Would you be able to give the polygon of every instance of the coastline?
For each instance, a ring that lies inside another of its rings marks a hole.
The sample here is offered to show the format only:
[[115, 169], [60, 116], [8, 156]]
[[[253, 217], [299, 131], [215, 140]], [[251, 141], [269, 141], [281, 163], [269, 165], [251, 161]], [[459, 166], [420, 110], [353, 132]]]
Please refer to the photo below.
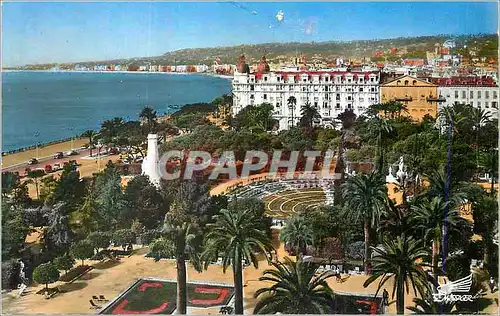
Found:
[[14, 70], [10, 69], [8, 70], [2, 69], [2, 72], [8, 73], [19, 72], [29, 72], [52, 73], [88, 73], [111, 74], [115, 73], [120, 74], [138, 74], [161, 75], [202, 75], [221, 78], [222, 79], [233, 79], [233, 75], [221, 75], [213, 73], [205, 72], [166, 72], [134, 71], [99, 71], [91, 70], [87, 71], [71, 70]]

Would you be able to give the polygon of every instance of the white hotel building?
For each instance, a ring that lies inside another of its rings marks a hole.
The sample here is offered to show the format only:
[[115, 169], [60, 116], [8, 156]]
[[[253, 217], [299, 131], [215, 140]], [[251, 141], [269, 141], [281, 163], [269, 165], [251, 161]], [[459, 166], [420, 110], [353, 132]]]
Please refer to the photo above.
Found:
[[[337, 122], [336, 117], [346, 110], [351, 109], [358, 116], [367, 110], [369, 106], [380, 102], [379, 84], [380, 80], [380, 73], [378, 69], [368, 68], [350, 71], [346, 68], [335, 68], [337, 69], [314, 71], [284, 71], [249, 73], [240, 73], [235, 71], [232, 84], [233, 96], [233, 116], [249, 105], [259, 105], [263, 103], [269, 103], [274, 106], [274, 116], [279, 122], [279, 129], [282, 130], [298, 124], [301, 116], [301, 107], [308, 102], [313, 106], [317, 107], [318, 111], [321, 116], [320, 124], [324, 126], [334, 128]], [[288, 105], [288, 100], [292, 95], [296, 98], [296, 106]]]

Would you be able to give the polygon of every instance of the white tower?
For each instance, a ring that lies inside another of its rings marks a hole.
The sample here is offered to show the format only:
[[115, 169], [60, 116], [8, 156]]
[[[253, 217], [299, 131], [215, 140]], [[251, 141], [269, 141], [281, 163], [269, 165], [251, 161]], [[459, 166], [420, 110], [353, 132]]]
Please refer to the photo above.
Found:
[[157, 142], [158, 138], [156, 134], [148, 134], [148, 142], [147, 155], [144, 159], [142, 165], [142, 174], [149, 176], [150, 181], [157, 186], [159, 186], [161, 177], [159, 162], [159, 158]]

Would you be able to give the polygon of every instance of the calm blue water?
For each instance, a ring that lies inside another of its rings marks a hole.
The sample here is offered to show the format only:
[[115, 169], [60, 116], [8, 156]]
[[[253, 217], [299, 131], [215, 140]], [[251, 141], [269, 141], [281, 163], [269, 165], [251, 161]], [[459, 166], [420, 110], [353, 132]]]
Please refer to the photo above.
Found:
[[3, 151], [35, 145], [37, 141], [42, 143], [74, 136], [90, 129], [98, 130], [103, 120], [119, 117], [126, 119], [137, 119], [142, 108], [146, 106], [153, 107], [159, 115], [168, 112], [168, 105], [180, 105], [212, 101], [215, 97], [231, 92], [230, 80], [202, 75], [135, 74], [121, 73], [62, 73], [40, 72], [7, 72], [2, 74], [2, 122]]

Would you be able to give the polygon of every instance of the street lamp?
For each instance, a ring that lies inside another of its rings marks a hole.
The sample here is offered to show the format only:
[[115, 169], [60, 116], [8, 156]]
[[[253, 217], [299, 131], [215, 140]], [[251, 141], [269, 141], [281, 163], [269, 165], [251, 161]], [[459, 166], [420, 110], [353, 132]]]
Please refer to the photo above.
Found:
[[36, 140], [36, 156], [37, 160], [39, 157], [39, 153], [38, 149], [39, 145], [38, 138], [40, 136], [40, 132], [38, 131], [36, 131], [34, 135], [34, 136]]
[[74, 147], [73, 144], [73, 127], [69, 126], [71, 127], [68, 127], [68, 132], [69, 130], [71, 134], [70, 136], [71, 142], [71, 146], [70, 150], [72, 151]]

